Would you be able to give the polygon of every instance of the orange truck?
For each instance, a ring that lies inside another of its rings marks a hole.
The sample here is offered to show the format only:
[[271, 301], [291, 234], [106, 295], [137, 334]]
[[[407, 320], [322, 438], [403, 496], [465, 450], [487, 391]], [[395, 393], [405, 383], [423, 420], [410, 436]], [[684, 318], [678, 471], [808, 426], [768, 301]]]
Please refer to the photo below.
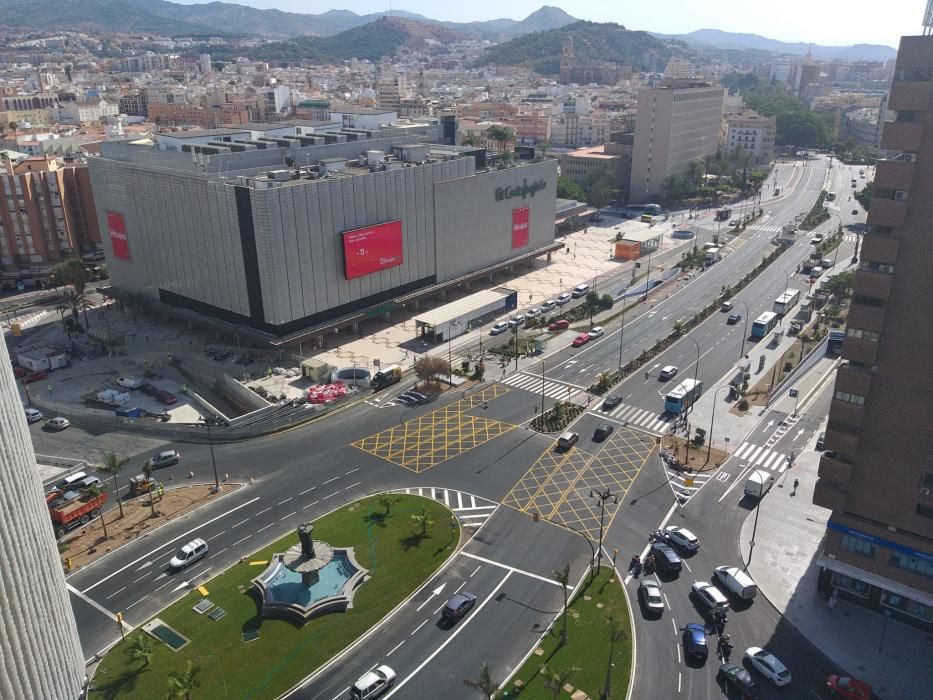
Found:
[[56, 537], [61, 538], [70, 530], [79, 526], [87, 524], [92, 519], [99, 516], [101, 512], [101, 508], [107, 499], [107, 493], [103, 492], [95, 496], [84, 495], [72, 500], [49, 507], [49, 511]]

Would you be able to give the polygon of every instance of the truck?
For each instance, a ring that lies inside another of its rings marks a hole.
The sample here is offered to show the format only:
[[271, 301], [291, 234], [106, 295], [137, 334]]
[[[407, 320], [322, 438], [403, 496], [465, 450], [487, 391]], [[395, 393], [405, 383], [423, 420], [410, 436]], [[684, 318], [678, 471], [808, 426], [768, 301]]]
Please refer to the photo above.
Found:
[[714, 246], [705, 250], [705, 265], [711, 265], [720, 260], [720, 254], [721, 248]]
[[731, 217], [732, 211], [729, 207], [725, 207], [716, 212], [715, 221], [726, 221]]
[[774, 476], [768, 471], [759, 469], [755, 469], [749, 475], [746, 481], [744, 491], [745, 495], [759, 499], [765, 495], [774, 483]]
[[400, 381], [402, 373], [402, 368], [398, 365], [390, 365], [381, 369], [373, 375], [370, 384], [373, 389], [378, 390]]
[[86, 494], [80, 495], [73, 499], [65, 500], [49, 506], [49, 512], [56, 537], [61, 538], [70, 530], [82, 525], [86, 525], [92, 519], [100, 515], [102, 505], [107, 501], [107, 492], [102, 492], [96, 495]]

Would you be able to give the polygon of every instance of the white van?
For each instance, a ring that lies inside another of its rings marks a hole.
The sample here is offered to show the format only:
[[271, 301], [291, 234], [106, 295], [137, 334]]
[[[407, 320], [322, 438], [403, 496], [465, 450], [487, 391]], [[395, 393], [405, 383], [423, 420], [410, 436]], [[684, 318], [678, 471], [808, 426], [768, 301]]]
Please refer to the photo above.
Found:
[[751, 600], [755, 598], [758, 591], [757, 586], [751, 577], [738, 567], [720, 566], [714, 569], [714, 576], [718, 582], [739, 598], [746, 600]]
[[571, 295], [574, 298], [579, 298], [584, 296], [588, 293], [590, 289], [590, 285], [584, 283], [578, 285], [573, 288]]

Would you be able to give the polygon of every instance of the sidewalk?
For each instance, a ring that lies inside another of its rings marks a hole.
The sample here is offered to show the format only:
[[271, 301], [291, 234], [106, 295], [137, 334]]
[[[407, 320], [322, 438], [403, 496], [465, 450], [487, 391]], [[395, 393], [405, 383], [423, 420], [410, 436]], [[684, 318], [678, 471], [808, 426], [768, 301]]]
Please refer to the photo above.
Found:
[[[933, 672], [930, 641], [922, 631], [893, 620], [885, 626], [883, 616], [841, 598], [831, 614], [824, 596], [817, 590], [818, 564], [826, 523], [832, 512], [812, 503], [813, 488], [816, 483], [820, 456], [811, 443], [798, 457], [793, 468], [785, 472], [759, 506], [754, 552], [749, 563], [749, 548], [755, 519], [751, 512], [743, 524], [740, 539], [742, 555], [761, 592], [792, 625], [843, 670], [869, 683], [880, 697], [890, 700], [929, 700], [933, 695]], [[776, 407], [789, 413], [793, 411], [793, 399], [778, 400]], [[794, 495], [793, 481], [800, 480]]]

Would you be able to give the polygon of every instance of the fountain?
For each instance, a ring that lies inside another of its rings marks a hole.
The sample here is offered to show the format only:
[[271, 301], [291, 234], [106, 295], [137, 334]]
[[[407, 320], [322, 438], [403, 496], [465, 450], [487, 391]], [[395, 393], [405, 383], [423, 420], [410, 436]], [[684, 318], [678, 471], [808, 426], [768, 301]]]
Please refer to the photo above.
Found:
[[353, 596], [358, 588], [367, 580], [369, 572], [355, 560], [353, 548], [335, 548], [323, 541], [314, 541], [312, 535], [314, 526], [310, 523], [301, 523], [297, 529], [299, 543], [283, 553], [275, 553], [264, 572], [251, 581], [261, 598], [263, 616], [293, 618], [305, 622], [315, 616], [329, 612], [342, 611], [352, 607]]

